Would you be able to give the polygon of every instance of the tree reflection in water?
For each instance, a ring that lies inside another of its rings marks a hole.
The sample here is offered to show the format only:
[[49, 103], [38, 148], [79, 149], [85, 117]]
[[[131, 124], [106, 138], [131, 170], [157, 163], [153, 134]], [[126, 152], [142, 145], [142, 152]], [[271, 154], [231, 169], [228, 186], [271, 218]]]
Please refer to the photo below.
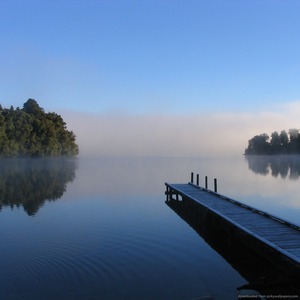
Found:
[[284, 156], [275, 155], [269, 156], [254, 156], [246, 155], [245, 158], [247, 160], [249, 169], [258, 174], [266, 176], [266, 175], [270, 174], [274, 177], [288, 178], [293, 180], [297, 180], [300, 175], [300, 156], [297, 155], [293, 156], [288, 155]]
[[12, 208], [22, 206], [28, 215], [32, 216], [36, 214], [45, 201], [53, 201], [61, 198], [66, 189], [67, 183], [72, 182], [75, 178], [75, 171], [77, 167], [77, 159], [48, 159], [17, 159], [2, 159], [0, 166], [0, 212], [4, 206], [9, 206]]

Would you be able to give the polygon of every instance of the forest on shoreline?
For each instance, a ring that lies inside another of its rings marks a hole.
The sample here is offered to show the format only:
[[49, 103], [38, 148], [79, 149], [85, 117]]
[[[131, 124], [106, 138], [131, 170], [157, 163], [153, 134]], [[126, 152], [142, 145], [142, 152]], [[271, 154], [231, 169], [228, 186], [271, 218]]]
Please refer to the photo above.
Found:
[[289, 129], [288, 134], [284, 129], [279, 133], [276, 131], [271, 134], [271, 137], [265, 133], [255, 136], [248, 141], [248, 146], [245, 150], [244, 155], [265, 155], [288, 154], [300, 154], [300, 135], [298, 129]]
[[78, 145], [76, 143], [76, 135], [71, 131], [67, 130], [66, 124], [61, 116], [53, 112], [49, 113], [45, 113], [44, 109], [40, 107], [38, 103], [33, 98], [24, 103], [22, 110], [18, 106], [15, 110], [13, 106], [9, 108], [3, 108], [0, 103], [0, 157], [12, 157], [19, 156], [23, 157], [64, 156], [74, 156], [78, 155], [79, 151]]

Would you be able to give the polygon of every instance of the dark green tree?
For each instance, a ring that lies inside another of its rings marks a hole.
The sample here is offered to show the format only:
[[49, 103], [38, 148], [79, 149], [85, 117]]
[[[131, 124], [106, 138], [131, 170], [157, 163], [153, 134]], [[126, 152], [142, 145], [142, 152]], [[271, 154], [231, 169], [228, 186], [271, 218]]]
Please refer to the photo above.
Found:
[[271, 136], [270, 144], [271, 148], [271, 152], [272, 154], [276, 154], [280, 153], [281, 149], [281, 144], [280, 137], [277, 131], [276, 131], [272, 133]]
[[300, 135], [298, 129], [289, 129], [288, 134], [283, 129], [279, 135], [276, 131], [271, 134], [271, 139], [268, 143], [269, 136], [265, 134], [257, 135], [248, 141], [248, 148], [245, 149], [245, 154], [255, 155], [266, 154], [300, 154]]
[[285, 130], [282, 130], [280, 134], [280, 135], [281, 151], [279, 152], [283, 153], [287, 153], [288, 149], [288, 145], [289, 141], [288, 135]]
[[268, 143], [269, 137], [268, 135], [264, 133], [264, 134], [257, 135], [253, 137], [253, 138], [249, 140], [249, 144], [247, 149], [245, 150], [245, 154], [270, 154], [270, 144]]
[[17, 156], [77, 156], [79, 151], [76, 139], [74, 132], [68, 130], [66, 125], [61, 116], [55, 113], [45, 113], [43, 107], [42, 109], [34, 99], [30, 99], [23, 105], [23, 109], [18, 108], [15, 110], [11, 105], [10, 109], [4, 109], [0, 110], [0, 156], [4, 157]]
[[33, 115], [37, 117], [40, 117], [43, 113], [44, 115], [44, 111], [38, 104], [34, 99], [28, 99], [27, 102], [24, 103], [23, 107], [23, 111], [24, 111], [29, 114]]
[[289, 134], [290, 138], [289, 145], [289, 152], [293, 154], [299, 153], [299, 130], [297, 129], [289, 129]]

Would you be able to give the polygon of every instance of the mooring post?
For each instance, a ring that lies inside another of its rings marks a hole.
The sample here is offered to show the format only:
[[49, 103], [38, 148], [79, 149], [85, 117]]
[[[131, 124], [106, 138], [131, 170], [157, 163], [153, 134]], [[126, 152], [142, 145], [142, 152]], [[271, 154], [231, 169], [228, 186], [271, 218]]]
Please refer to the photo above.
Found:
[[167, 201], [171, 200], [168, 198], [170, 197], [169, 194], [169, 188], [166, 184], [166, 201]]
[[197, 174], [196, 181], [197, 186], [199, 186], [199, 174]]
[[193, 183], [194, 175], [193, 171], [192, 173], [191, 171], [191, 183]]
[[208, 179], [206, 175], [205, 178], [205, 188], [208, 189]]
[[214, 178], [214, 192], [217, 193], [217, 180], [218, 179]]

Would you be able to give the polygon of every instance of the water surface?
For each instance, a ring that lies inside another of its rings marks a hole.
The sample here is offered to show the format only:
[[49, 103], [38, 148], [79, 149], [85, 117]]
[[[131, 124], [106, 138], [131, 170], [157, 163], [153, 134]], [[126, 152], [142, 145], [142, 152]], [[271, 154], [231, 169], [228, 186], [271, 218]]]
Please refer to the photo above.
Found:
[[164, 182], [179, 183], [189, 181], [191, 171], [200, 174], [200, 184], [204, 185], [204, 177], [209, 176], [209, 187], [213, 188], [213, 179], [218, 178], [218, 192], [280, 216], [300, 225], [299, 172], [300, 158], [284, 158], [272, 160], [268, 158], [249, 159], [243, 156], [224, 158], [113, 158], [66, 160], [1, 160], [0, 173], [0, 228], [2, 240], [0, 246], [0, 294], [6, 299], [139, 299], [192, 299], [198, 297], [210, 296], [216, 299], [237, 299], [240, 292], [236, 289], [248, 283], [246, 274], [209, 242], [211, 238], [203, 237], [186, 221], [165, 204]]

